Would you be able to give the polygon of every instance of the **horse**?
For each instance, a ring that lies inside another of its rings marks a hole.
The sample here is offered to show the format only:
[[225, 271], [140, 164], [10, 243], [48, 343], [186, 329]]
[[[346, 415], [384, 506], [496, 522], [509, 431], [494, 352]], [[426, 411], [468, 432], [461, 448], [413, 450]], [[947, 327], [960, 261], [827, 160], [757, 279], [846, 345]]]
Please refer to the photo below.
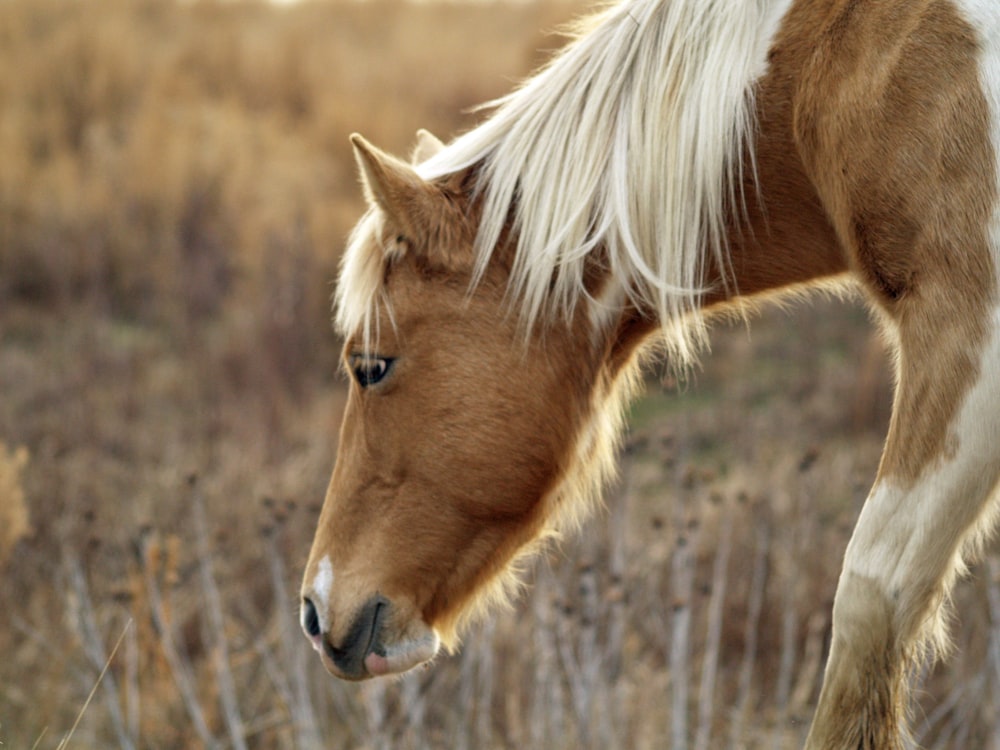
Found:
[[829, 651], [818, 702], [805, 746], [814, 750], [904, 747], [910, 675], [947, 646], [945, 615], [949, 592], [994, 525], [1000, 474], [1000, 6], [991, 0], [625, 0], [579, 23], [567, 45], [512, 93], [494, 102], [479, 124], [446, 145], [424, 132], [410, 161], [384, 153], [357, 134], [351, 137], [368, 205], [345, 248], [335, 295], [335, 324], [344, 338], [343, 365], [351, 380], [334, 468], [300, 589], [302, 627], [329, 672], [348, 681], [404, 672], [455, 646], [462, 628], [511, 595], [518, 569], [549, 537], [585, 518], [612, 472], [626, 405], [636, 390], [642, 363], [654, 351], [683, 372], [704, 353], [709, 322], [721, 315], [742, 315], [759, 301], [816, 288], [859, 287], [896, 354], [893, 410], [878, 471], [845, 553], [833, 606]]

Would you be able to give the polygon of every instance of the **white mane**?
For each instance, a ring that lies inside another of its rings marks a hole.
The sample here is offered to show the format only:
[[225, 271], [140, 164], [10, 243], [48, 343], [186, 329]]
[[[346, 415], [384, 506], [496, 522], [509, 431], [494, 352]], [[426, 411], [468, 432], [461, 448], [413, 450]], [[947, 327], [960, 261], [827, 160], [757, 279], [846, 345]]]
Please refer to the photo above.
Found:
[[[705, 262], [711, 257], [724, 272], [728, 267], [724, 226], [727, 209], [741, 205], [742, 155], [753, 127], [752, 82], [764, 71], [766, 48], [779, 18], [766, 0], [627, 0], [597, 16], [575, 40], [518, 90], [490, 105], [497, 107], [493, 115], [417, 168], [424, 179], [440, 178], [477, 164], [484, 209], [476, 243], [477, 279], [483, 273], [513, 208], [517, 245], [510, 292], [527, 327], [546, 316], [571, 312], [587, 294], [584, 284], [585, 262], [594, 251], [603, 248], [620, 296], [657, 315], [674, 353], [686, 361], [704, 338], [698, 310]], [[350, 311], [343, 290], [338, 292], [338, 324], [370, 322], [370, 312]], [[349, 273], [351, 258], [345, 258], [341, 287]], [[364, 241], [360, 226], [351, 246]]]

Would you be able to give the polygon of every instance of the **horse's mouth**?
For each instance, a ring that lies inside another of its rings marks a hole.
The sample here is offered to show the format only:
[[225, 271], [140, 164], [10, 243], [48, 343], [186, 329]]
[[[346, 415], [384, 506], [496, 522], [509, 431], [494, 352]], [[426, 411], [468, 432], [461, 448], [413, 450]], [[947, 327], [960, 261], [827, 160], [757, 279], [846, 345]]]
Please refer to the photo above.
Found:
[[372, 626], [369, 635], [369, 639], [365, 649], [366, 654], [371, 653], [374, 649], [379, 647], [377, 643], [377, 637], [379, 633], [382, 618], [386, 608], [386, 601], [379, 600], [376, 604], [374, 614], [372, 620]]
[[391, 633], [392, 605], [386, 598], [376, 595], [362, 608], [339, 647], [333, 645], [328, 638], [323, 638], [321, 655], [324, 665], [330, 673], [342, 679], [358, 681], [378, 676], [402, 673], [433, 658], [439, 649], [440, 640], [435, 631], [420, 620], [408, 623], [401, 634]]

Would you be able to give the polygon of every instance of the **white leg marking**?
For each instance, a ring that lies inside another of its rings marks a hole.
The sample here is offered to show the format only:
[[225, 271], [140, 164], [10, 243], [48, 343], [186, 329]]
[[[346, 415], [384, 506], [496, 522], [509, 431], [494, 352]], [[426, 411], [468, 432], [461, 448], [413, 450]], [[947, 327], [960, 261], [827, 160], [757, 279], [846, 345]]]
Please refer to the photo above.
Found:
[[992, 314], [992, 334], [981, 358], [979, 379], [969, 391], [950, 429], [948, 453], [939, 463], [927, 467], [912, 487], [904, 490], [887, 481], [875, 485], [863, 509], [846, 554], [845, 570], [879, 581], [889, 597], [896, 596], [907, 582], [938, 580], [943, 572], [954, 567], [948, 562], [960, 555], [963, 541], [984, 514], [986, 501], [1000, 477], [1000, 314], [1000, 308]]

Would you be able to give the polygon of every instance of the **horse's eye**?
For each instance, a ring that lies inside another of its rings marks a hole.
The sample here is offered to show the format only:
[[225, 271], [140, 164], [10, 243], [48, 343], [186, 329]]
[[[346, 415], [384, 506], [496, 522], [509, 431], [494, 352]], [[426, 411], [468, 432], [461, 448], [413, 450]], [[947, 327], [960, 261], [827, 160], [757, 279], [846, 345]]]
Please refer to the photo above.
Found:
[[363, 355], [351, 355], [349, 362], [351, 370], [358, 384], [364, 388], [380, 382], [389, 372], [394, 360], [390, 358], [374, 357]]

